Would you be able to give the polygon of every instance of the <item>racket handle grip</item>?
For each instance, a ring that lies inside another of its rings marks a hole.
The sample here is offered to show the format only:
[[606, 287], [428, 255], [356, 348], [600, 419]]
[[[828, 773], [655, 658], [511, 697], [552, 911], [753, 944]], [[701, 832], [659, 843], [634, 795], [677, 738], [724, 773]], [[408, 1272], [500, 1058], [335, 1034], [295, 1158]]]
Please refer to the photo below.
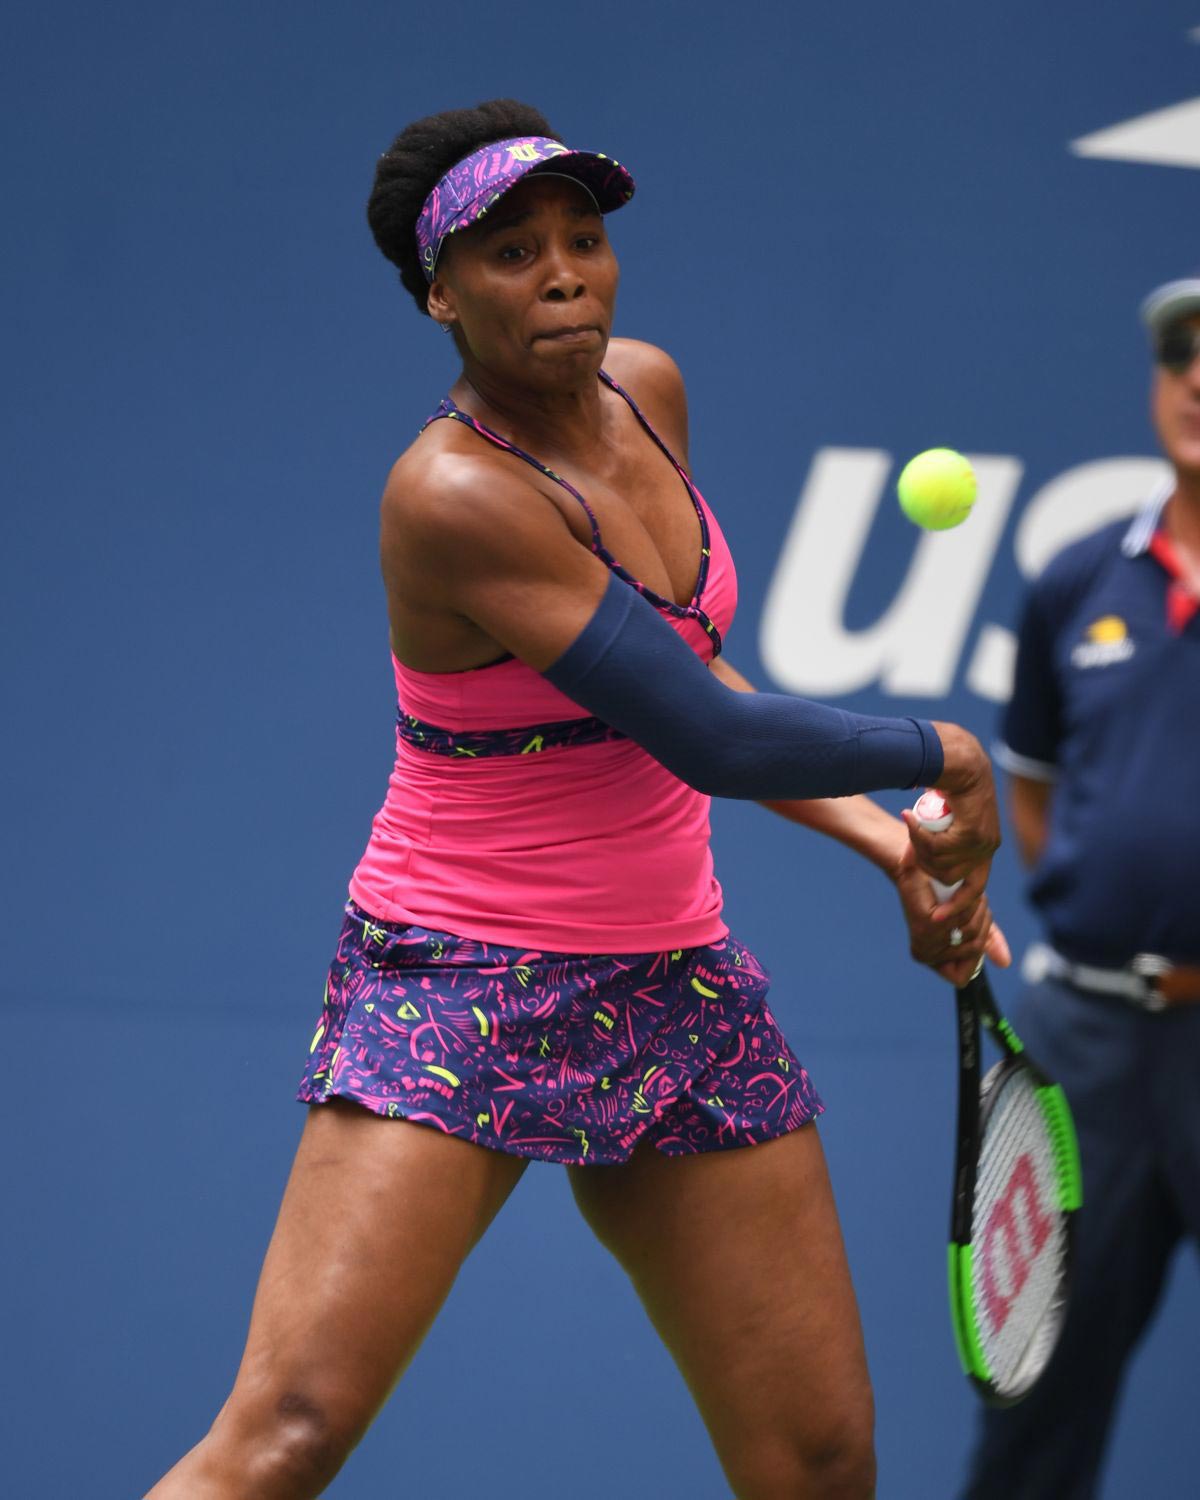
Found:
[[[933, 788], [923, 793], [914, 806], [913, 810], [922, 828], [935, 832], [945, 831], [953, 824], [953, 815], [944, 797]], [[938, 902], [945, 902], [952, 898], [961, 886], [961, 881], [948, 885], [930, 877], [930, 884]]]

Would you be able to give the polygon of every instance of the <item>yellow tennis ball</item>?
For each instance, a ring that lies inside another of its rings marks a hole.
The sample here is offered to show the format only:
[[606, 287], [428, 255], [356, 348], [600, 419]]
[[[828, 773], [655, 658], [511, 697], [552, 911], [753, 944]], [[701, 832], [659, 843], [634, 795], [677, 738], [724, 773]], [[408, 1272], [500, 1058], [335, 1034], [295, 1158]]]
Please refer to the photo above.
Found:
[[897, 492], [901, 508], [911, 521], [925, 529], [942, 530], [957, 526], [967, 518], [976, 499], [977, 481], [970, 464], [962, 454], [947, 448], [934, 448], [918, 454], [903, 469], [897, 482]]

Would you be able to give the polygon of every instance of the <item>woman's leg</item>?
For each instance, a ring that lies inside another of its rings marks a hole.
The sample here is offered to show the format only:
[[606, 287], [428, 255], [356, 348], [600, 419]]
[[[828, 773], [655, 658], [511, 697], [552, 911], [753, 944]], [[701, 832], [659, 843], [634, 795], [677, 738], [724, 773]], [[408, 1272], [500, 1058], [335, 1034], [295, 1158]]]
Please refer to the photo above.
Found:
[[589, 1225], [623, 1265], [692, 1391], [738, 1500], [868, 1500], [874, 1493], [873, 1406], [860, 1325], [817, 1127], [811, 1124], [781, 1138], [743, 1149], [671, 1158], [643, 1146], [627, 1165], [571, 1169], [572, 1190]]
[[334, 1101], [310, 1110], [260, 1278], [246, 1348], [234, 1387], [207, 1436], [150, 1491], [149, 1500], [303, 1500], [324, 1490], [368, 1426], [431, 1324], [465, 1258], [517, 1183], [525, 1161], [471, 1145], [423, 1125], [378, 1117], [356, 1105]]

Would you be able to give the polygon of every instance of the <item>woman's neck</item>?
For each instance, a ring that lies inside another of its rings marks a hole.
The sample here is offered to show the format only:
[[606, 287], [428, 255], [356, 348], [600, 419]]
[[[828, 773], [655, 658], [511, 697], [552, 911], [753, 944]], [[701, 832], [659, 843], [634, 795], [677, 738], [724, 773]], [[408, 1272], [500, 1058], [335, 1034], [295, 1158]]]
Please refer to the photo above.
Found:
[[472, 415], [516, 440], [519, 445], [539, 453], [553, 451], [582, 458], [605, 442], [605, 424], [601, 384], [595, 369], [588, 369], [579, 379], [567, 380], [548, 388], [516, 385], [510, 378], [499, 378], [468, 360], [456, 388]]

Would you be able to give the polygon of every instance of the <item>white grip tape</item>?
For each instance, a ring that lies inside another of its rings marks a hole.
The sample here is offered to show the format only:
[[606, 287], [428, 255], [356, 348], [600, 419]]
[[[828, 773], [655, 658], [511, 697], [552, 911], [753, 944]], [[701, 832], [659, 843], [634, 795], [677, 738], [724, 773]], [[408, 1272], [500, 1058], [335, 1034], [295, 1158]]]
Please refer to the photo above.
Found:
[[[923, 793], [914, 806], [913, 810], [922, 828], [932, 832], [943, 832], [953, 824], [953, 815], [941, 793], [931, 789]], [[949, 886], [930, 877], [930, 884], [939, 902], [946, 902], [954, 896], [961, 886], [961, 880]]]

